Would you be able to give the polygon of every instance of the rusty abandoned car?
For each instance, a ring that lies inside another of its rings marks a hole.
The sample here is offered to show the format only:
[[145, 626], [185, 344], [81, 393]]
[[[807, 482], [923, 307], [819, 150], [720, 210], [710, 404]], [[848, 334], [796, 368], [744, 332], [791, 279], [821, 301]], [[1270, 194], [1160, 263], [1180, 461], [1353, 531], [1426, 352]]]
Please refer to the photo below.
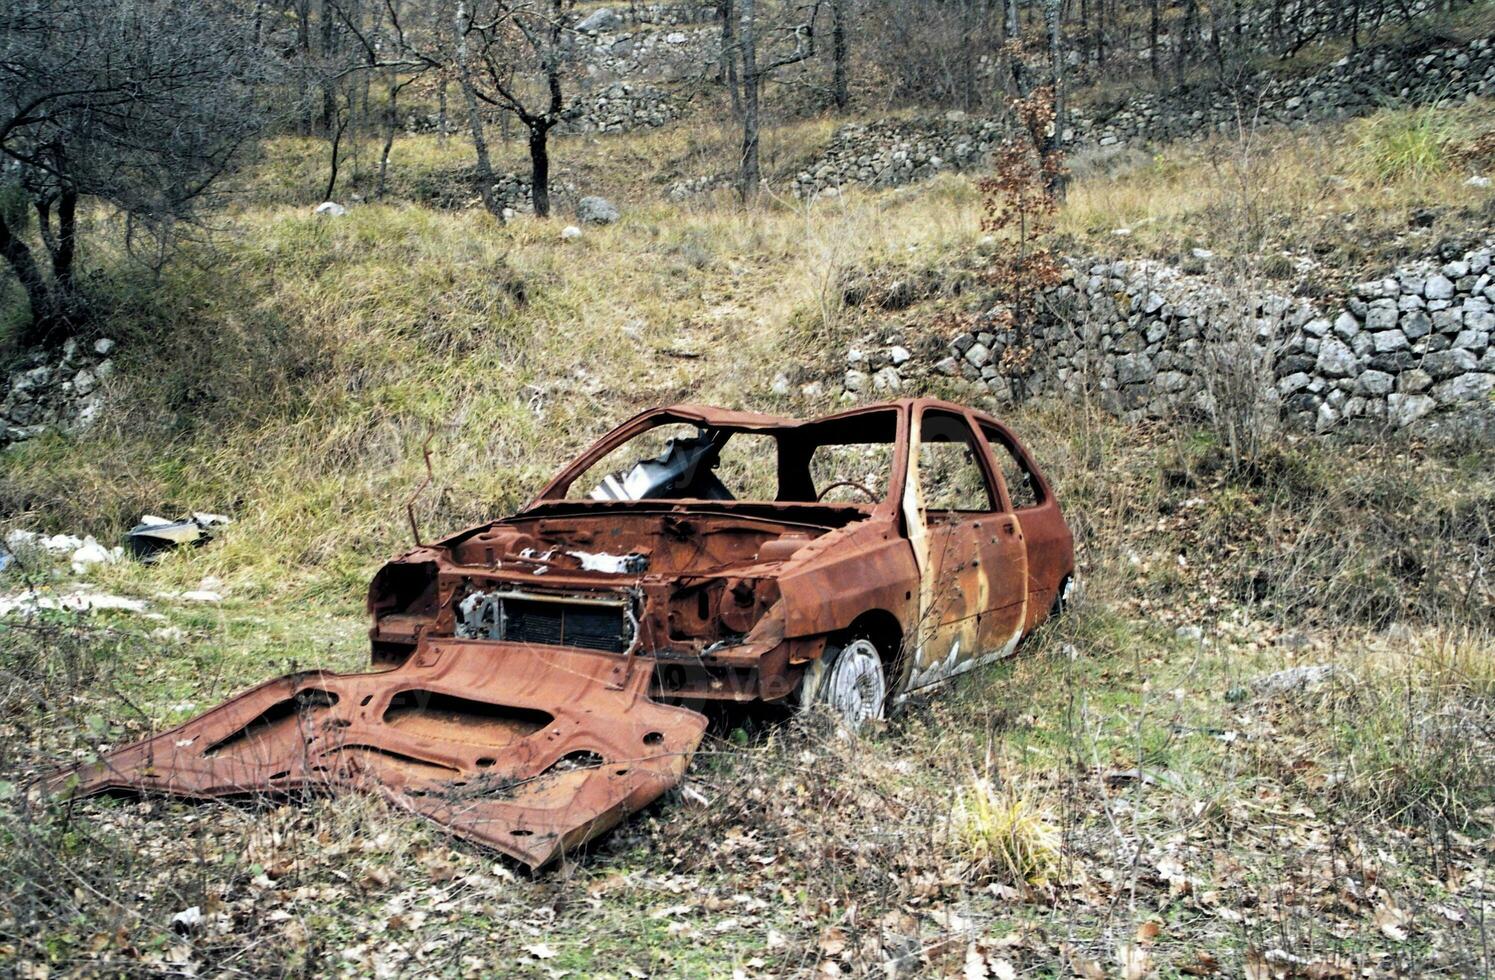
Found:
[[181, 726], [50, 780], [51, 791], [76, 796], [117, 789], [209, 797], [330, 789], [364, 789], [536, 868], [599, 834], [678, 783], [707, 726], [705, 701], [763, 702], [829, 709], [854, 728], [893, 709], [914, 693], [1004, 655], [1065, 601], [1074, 579], [1073, 541], [1047, 481], [1012, 432], [984, 414], [937, 400], [917, 399], [864, 407], [809, 422], [684, 404], [645, 412], [611, 432], [554, 477], [520, 513], [417, 548], [383, 566], [369, 588], [373, 671], [344, 675], [312, 670], [267, 682]]

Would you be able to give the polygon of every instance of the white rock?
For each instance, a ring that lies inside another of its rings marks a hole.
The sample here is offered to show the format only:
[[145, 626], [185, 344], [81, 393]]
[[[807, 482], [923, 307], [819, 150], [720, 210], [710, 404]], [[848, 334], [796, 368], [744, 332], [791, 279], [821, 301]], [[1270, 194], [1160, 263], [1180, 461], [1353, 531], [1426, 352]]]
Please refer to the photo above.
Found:
[[327, 201], [317, 205], [313, 213], [320, 216], [337, 217], [347, 215], [347, 208], [338, 203], [331, 201]]
[[107, 338], [99, 338], [93, 345], [93, 351], [101, 356], [106, 356], [115, 348], [116, 344], [114, 340]]
[[187, 602], [217, 603], [222, 601], [223, 597], [220, 593], [211, 590], [200, 589], [184, 591], [177, 598]]
[[562, 239], [567, 240], [579, 239], [582, 235], [582, 230], [578, 227], [574, 225], [567, 225], [561, 232]]
[[776, 374], [771, 383], [771, 391], [776, 395], [784, 396], [790, 393], [790, 383], [786, 374], [781, 372]]
[[1321, 684], [1339, 673], [1339, 669], [1332, 665], [1316, 665], [1291, 668], [1258, 678], [1251, 682], [1251, 686], [1259, 695], [1272, 696], [1300, 690]]
[[1465, 182], [1465, 185], [1478, 188], [1483, 188], [1490, 187], [1492, 182], [1491, 178], [1480, 175], [1470, 176]]
[[900, 345], [896, 345], [890, 348], [889, 353], [890, 359], [893, 365], [900, 366], [911, 359], [912, 355], [907, 349]]
[[72, 535], [59, 534], [49, 537], [40, 538], [37, 543], [49, 553], [59, 556], [69, 555], [84, 546], [84, 540]]

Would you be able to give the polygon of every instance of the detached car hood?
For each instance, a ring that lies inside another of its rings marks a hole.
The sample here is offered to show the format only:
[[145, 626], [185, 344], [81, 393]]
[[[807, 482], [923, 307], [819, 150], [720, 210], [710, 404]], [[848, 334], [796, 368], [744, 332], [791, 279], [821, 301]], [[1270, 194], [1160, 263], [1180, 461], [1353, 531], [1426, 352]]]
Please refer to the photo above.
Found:
[[552, 647], [447, 639], [430, 641], [396, 669], [365, 674], [298, 673], [267, 682], [170, 731], [110, 753], [96, 763], [51, 777], [44, 787], [56, 795], [85, 796], [113, 790], [195, 797], [283, 796], [297, 792], [351, 790], [374, 793], [465, 838], [488, 845], [535, 869], [605, 831], [676, 785], [704, 733], [706, 718], [697, 712], [652, 702], [646, 694], [653, 667], [647, 658]]

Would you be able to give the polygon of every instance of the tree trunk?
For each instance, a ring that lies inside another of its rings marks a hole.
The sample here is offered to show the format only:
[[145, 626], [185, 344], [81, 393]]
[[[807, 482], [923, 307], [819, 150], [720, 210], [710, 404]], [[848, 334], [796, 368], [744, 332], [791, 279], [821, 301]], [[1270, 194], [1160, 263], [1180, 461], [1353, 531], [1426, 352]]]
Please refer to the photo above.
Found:
[[548, 140], [549, 122], [541, 121], [527, 121], [529, 132], [528, 140], [531, 165], [532, 187], [532, 201], [534, 212], [537, 217], [548, 217], [550, 213]]
[[735, 15], [732, 0], [717, 0], [716, 8], [721, 22], [720, 39], [719, 74], [729, 93], [734, 117], [740, 119], [742, 112], [741, 92], [737, 65], [738, 59], [734, 29], [734, 19]]
[[1159, 0], [1150, 0], [1150, 35], [1149, 58], [1150, 68], [1152, 76], [1155, 81], [1160, 80], [1160, 64], [1159, 41], [1160, 21]]
[[447, 79], [442, 78], [438, 88], [438, 145], [444, 146], [448, 136]]
[[739, 171], [739, 191], [744, 201], [751, 201], [757, 194], [761, 180], [759, 154], [759, 81], [755, 45], [755, 0], [740, 0], [739, 45], [742, 62], [743, 130]]
[[845, 110], [849, 102], [847, 71], [848, 52], [847, 33], [847, 16], [846, 5], [851, 0], [831, 0], [833, 76], [832, 83], [834, 104], [838, 110]]
[[4, 214], [0, 212], [0, 252], [21, 283], [30, 304], [31, 320], [20, 338], [22, 345], [28, 346], [44, 340], [51, 331], [56, 309], [53, 295], [30, 250], [17, 231], [13, 232], [5, 220]]
[[[1062, 0], [1046, 0], [1044, 8], [1050, 55], [1054, 115], [1051, 131], [1040, 151], [1044, 153], [1062, 153], [1062, 136], [1065, 125], [1064, 66], [1061, 31]], [[1063, 201], [1065, 186], [1062, 170], [1056, 168], [1051, 175], [1048, 189], [1056, 199]]]
[[483, 129], [483, 124], [476, 96], [472, 85], [466, 37], [466, 7], [459, 2], [457, 13], [457, 57], [460, 87], [467, 105], [471, 135], [476, 157], [480, 195], [485, 208], [489, 213], [502, 220], [503, 210], [493, 193], [494, 176]]
[[347, 127], [347, 122], [343, 115], [335, 112], [335, 117], [332, 130], [329, 135], [331, 151], [330, 158], [329, 178], [322, 201], [332, 201], [339, 172], [341, 143]]
[[398, 123], [398, 114], [397, 103], [399, 87], [391, 70], [388, 88], [388, 102], [386, 107], [385, 138], [381, 151], [377, 181], [376, 196], [381, 198], [385, 195], [388, 164]]
[[70, 185], [64, 185], [59, 198], [58, 211], [58, 227], [56, 249], [52, 254], [53, 278], [59, 292], [64, 296], [72, 291], [74, 280], [74, 264], [77, 236], [76, 212], [78, 201], [78, 192]]
[[321, 63], [318, 69], [324, 76], [321, 82], [322, 102], [320, 122], [323, 133], [331, 133], [337, 112], [335, 91], [330, 79], [326, 77], [334, 52], [335, 39], [334, 18], [330, 0], [323, 0], [320, 13], [320, 49]]

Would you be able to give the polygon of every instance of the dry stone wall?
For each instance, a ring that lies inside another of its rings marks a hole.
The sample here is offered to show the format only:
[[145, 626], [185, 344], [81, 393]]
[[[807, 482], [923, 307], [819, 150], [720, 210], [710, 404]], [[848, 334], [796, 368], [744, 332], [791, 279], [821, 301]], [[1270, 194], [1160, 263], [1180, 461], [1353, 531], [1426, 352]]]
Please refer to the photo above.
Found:
[[1424, 259], [1354, 287], [1338, 304], [1325, 305], [1300, 297], [1253, 292], [1151, 261], [1070, 260], [1068, 280], [1047, 294], [1044, 311], [1023, 341], [997, 310], [978, 317], [974, 327], [914, 356], [901, 342], [884, 352], [863, 343], [851, 352], [842, 385], [849, 394], [899, 392], [923, 373], [961, 378], [1006, 401], [1020, 393], [1072, 398], [1083, 393], [1130, 420], [1218, 409], [1221, 398], [1250, 397], [1300, 428], [1323, 432], [1349, 426], [1378, 429], [1428, 425], [1453, 416], [1495, 435], [1495, 280], [1491, 242], [1449, 260]]
[[[1197, 90], [1138, 97], [1111, 109], [1073, 111], [1060, 141], [1069, 148], [1108, 147], [1182, 139], [1201, 139], [1215, 133], [1238, 132], [1241, 125], [1302, 123], [1361, 115], [1395, 102], [1422, 104], [1495, 96], [1495, 40], [1485, 38], [1423, 51], [1406, 48], [1366, 49], [1311, 75], [1287, 78], [1264, 74], [1235, 91]], [[972, 169], [986, 165], [990, 151], [1006, 132], [1001, 120], [954, 113], [935, 119], [849, 124], [838, 129], [824, 152], [792, 180], [799, 197], [814, 197], [849, 185], [888, 186], [918, 181], [946, 169]]]
[[1152, 95], [1132, 99], [1113, 111], [1094, 114], [1075, 113], [1073, 121], [1076, 143], [1102, 146], [1181, 139], [1201, 139], [1215, 133], [1232, 133], [1252, 124], [1291, 124], [1358, 116], [1396, 102], [1422, 104], [1495, 95], [1495, 41], [1483, 37], [1463, 44], [1440, 47], [1420, 53], [1405, 49], [1374, 49], [1338, 60], [1324, 70], [1305, 77], [1282, 77], [1263, 74], [1237, 92], [1199, 90]]
[[110, 356], [116, 345], [112, 339], [99, 339], [89, 343], [71, 337], [63, 343], [60, 354], [32, 353], [10, 372], [7, 391], [0, 403], [0, 447], [30, 439], [50, 429], [59, 428], [75, 431], [85, 429], [96, 421], [104, 407], [102, 385], [113, 375], [115, 364]]

